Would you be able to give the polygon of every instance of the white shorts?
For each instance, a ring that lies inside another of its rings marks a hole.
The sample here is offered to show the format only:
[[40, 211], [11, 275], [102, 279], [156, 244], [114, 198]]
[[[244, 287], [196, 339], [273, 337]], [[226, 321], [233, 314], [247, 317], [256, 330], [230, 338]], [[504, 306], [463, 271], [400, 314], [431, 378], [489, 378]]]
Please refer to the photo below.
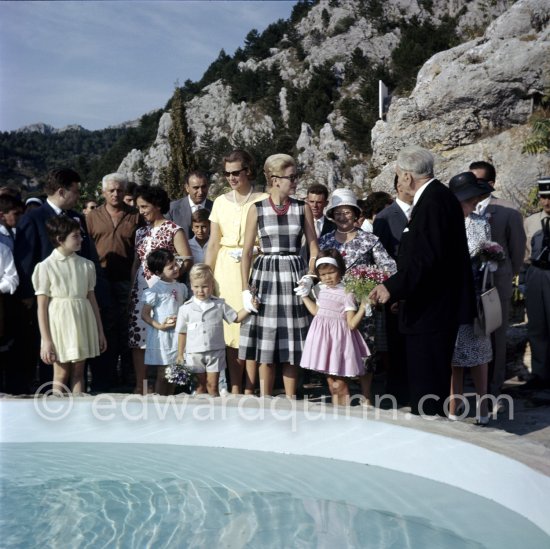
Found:
[[191, 369], [193, 373], [216, 373], [225, 370], [226, 366], [226, 352], [224, 348], [220, 350], [208, 351], [196, 353], [191, 353], [187, 352], [185, 362], [187, 366]]

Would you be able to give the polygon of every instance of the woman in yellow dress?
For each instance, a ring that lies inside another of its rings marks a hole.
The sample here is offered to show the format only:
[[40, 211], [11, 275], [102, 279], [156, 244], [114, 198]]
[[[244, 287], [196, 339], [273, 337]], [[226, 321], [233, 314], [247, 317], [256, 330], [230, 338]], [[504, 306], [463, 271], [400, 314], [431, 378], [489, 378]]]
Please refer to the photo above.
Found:
[[[240, 264], [244, 239], [247, 215], [252, 204], [269, 196], [265, 193], [255, 192], [252, 183], [254, 176], [254, 161], [250, 154], [242, 150], [234, 150], [223, 158], [223, 174], [232, 190], [216, 198], [210, 215], [211, 231], [205, 261], [214, 271], [217, 295], [223, 299], [236, 310], [243, 309]], [[231, 389], [232, 394], [242, 394], [245, 361], [238, 359], [238, 353], [240, 333], [240, 324], [224, 324], [224, 332]], [[253, 394], [256, 382], [257, 368], [255, 361], [246, 361], [245, 394]]]

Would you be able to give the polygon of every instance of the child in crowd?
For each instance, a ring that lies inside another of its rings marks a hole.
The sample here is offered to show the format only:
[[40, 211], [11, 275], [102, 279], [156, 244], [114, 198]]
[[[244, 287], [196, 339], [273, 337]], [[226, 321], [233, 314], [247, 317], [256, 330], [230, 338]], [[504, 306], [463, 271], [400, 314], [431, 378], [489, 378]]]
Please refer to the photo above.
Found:
[[[173, 253], [166, 249], [160, 248], [150, 253], [147, 257], [147, 265], [149, 270], [161, 278], [152, 287], [144, 290], [141, 299], [144, 303], [141, 314], [142, 318], [147, 325], [146, 346], [144, 364], [157, 367], [155, 392], [162, 395], [168, 395], [171, 388], [165, 376], [165, 366], [172, 364], [177, 360], [177, 341], [175, 327], [178, 310], [187, 297], [188, 292], [184, 284], [177, 282], [179, 274], [179, 267]], [[143, 393], [148, 394], [145, 387]]]
[[209, 218], [210, 212], [203, 208], [194, 211], [191, 217], [192, 221], [192, 230], [194, 234], [193, 238], [189, 240], [189, 244], [193, 257], [194, 263], [204, 263], [204, 256], [210, 235], [210, 223]]
[[0, 195], [0, 242], [6, 245], [13, 253], [17, 223], [24, 210], [24, 205], [19, 199], [10, 195]]
[[[186, 357], [186, 363], [197, 376], [198, 382], [196, 394], [208, 393], [213, 396], [218, 396], [218, 389], [219, 373], [226, 369], [225, 346], [223, 330], [223, 320], [229, 323], [241, 322], [251, 314], [242, 308], [238, 313], [226, 303], [224, 299], [213, 296], [214, 284], [214, 276], [211, 268], [203, 263], [197, 263], [191, 269], [189, 276], [193, 297], [182, 306], [179, 311], [176, 328], [178, 334], [178, 362], [183, 362], [184, 352]], [[256, 309], [259, 305], [258, 300], [254, 298], [253, 303]]]
[[302, 298], [306, 307], [315, 317], [309, 329], [303, 351], [300, 367], [327, 374], [333, 404], [349, 404], [349, 386], [346, 378], [361, 376], [365, 373], [364, 361], [371, 353], [357, 328], [365, 314], [366, 303], [362, 301], [358, 308], [352, 294], [347, 294], [341, 281], [347, 268], [341, 255], [336, 249], [329, 249], [319, 253], [315, 263], [316, 273], [321, 281], [317, 302], [306, 296]]
[[77, 220], [64, 216], [47, 219], [46, 228], [50, 239], [56, 247], [48, 258], [37, 264], [32, 276], [32, 282], [37, 296], [38, 318], [41, 340], [40, 357], [47, 364], [53, 364], [53, 391], [60, 393], [70, 380], [70, 388], [73, 393], [85, 393], [84, 376], [84, 360], [97, 356], [106, 349], [106, 342], [94, 290], [96, 279], [95, 267], [92, 262], [75, 254], [81, 249], [82, 239], [80, 225]]

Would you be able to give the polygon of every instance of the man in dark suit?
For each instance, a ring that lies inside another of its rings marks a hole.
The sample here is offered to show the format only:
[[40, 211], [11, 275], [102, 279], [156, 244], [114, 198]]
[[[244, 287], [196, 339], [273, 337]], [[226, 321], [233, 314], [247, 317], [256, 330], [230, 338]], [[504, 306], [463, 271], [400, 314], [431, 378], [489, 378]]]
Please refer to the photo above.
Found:
[[336, 225], [324, 216], [324, 210], [328, 203], [328, 198], [329, 192], [327, 186], [320, 184], [313, 184], [308, 188], [306, 202], [310, 206], [314, 219], [315, 228], [317, 237], [318, 238], [336, 229]]
[[377, 213], [373, 223], [373, 232], [380, 240], [385, 248], [393, 259], [397, 258], [398, 247], [401, 239], [402, 234], [408, 222], [410, 212], [412, 208], [413, 196], [410, 191], [404, 188], [402, 182], [400, 184], [396, 175], [394, 182], [394, 186], [396, 193], [396, 200], [389, 206]]
[[[413, 196], [410, 190], [405, 188], [403, 184], [396, 175], [394, 179], [394, 186], [396, 193], [396, 198], [393, 203], [376, 214], [373, 224], [373, 233], [378, 237], [389, 254], [393, 259], [397, 259], [399, 244], [404, 230], [408, 222], [412, 208]], [[405, 404], [409, 402], [407, 373], [405, 342], [404, 337], [399, 331], [397, 314], [387, 304], [386, 309], [386, 332], [388, 340], [388, 352], [389, 356], [388, 369], [386, 377], [386, 393], [393, 395], [399, 404]]]
[[166, 217], [184, 229], [188, 239], [193, 238], [191, 215], [198, 209], [204, 208], [211, 212], [213, 202], [207, 198], [209, 186], [208, 178], [203, 172], [197, 171], [193, 171], [185, 175], [184, 182], [184, 187], [187, 195], [180, 199], [171, 202], [169, 211]]
[[428, 151], [418, 147], [408, 147], [398, 154], [396, 168], [399, 181], [415, 195], [410, 220], [402, 235], [397, 262], [398, 272], [373, 290], [369, 297], [376, 303], [399, 302], [399, 327], [405, 338], [411, 407], [412, 413], [430, 415], [442, 413], [450, 390], [451, 360], [459, 324], [472, 321], [475, 307], [473, 284], [462, 209], [458, 201], [448, 188], [433, 177], [434, 156]]
[[[48, 198], [40, 207], [30, 210], [20, 218], [17, 228], [14, 250], [14, 257], [20, 281], [16, 294], [22, 306], [17, 308], [17, 316], [19, 335], [16, 340], [16, 346], [19, 350], [20, 363], [18, 369], [21, 376], [17, 392], [28, 392], [34, 373], [38, 356], [39, 336], [36, 314], [36, 302], [32, 280], [35, 265], [47, 258], [53, 250], [53, 245], [48, 237], [45, 224], [48, 219], [61, 215], [66, 215], [79, 221], [83, 235], [82, 247], [79, 255], [91, 260], [98, 266], [98, 259], [94, 244], [87, 232], [84, 217], [72, 208], [77, 204], [80, 194], [80, 175], [73, 170], [62, 168], [53, 170], [48, 174], [44, 189]], [[49, 372], [41, 372], [41, 382], [49, 379]]]
[[[496, 197], [491, 194], [477, 205], [476, 213], [486, 216], [491, 228], [491, 240], [495, 241], [503, 247], [505, 258], [494, 274], [494, 283], [500, 298], [502, 314], [502, 325], [491, 336], [493, 352], [493, 359], [489, 365], [489, 392], [496, 396], [500, 394], [502, 386], [506, 378], [506, 334], [509, 323], [509, 314], [513, 289], [513, 279], [519, 272], [523, 265], [526, 245], [526, 236], [524, 228], [522, 215], [512, 203], [506, 200]], [[491, 187], [495, 188], [496, 171], [493, 165], [484, 161], [477, 161], [470, 164], [469, 169], [479, 179], [487, 181]]]

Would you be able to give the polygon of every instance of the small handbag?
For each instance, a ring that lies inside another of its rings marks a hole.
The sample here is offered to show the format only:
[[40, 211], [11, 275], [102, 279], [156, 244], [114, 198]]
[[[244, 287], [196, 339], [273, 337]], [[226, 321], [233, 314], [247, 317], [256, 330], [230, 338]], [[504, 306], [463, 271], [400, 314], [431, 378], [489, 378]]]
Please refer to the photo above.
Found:
[[[487, 283], [489, 268], [486, 264], [484, 271], [481, 294], [477, 301], [477, 317], [474, 321], [474, 333], [477, 335], [489, 335], [499, 328], [502, 324], [502, 312], [499, 294], [495, 286], [487, 289]], [[491, 272], [491, 284], [493, 284], [493, 276]]]

